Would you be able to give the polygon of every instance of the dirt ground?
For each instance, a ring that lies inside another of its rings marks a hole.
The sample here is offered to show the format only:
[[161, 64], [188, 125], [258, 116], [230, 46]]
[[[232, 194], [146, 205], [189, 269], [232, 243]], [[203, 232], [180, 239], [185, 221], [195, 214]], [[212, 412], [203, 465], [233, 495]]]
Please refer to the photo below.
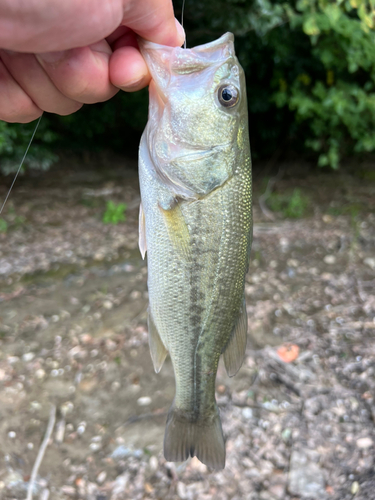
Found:
[[[265, 188], [264, 170], [255, 171], [254, 206], [255, 218], [252, 260], [245, 287], [250, 331], [245, 362], [237, 376], [229, 380], [221, 364], [217, 376], [217, 397], [226, 438], [227, 460], [224, 471], [211, 472], [195, 458], [179, 465], [166, 462], [161, 452], [166, 415], [174, 394], [174, 376], [169, 358], [158, 376], [154, 373], [148, 347], [146, 318], [147, 300], [147, 268], [137, 249], [138, 184], [133, 164], [117, 158], [110, 169], [82, 168], [78, 159], [71, 159], [47, 174], [20, 180], [12, 194], [6, 210], [7, 231], [0, 233], [0, 499], [25, 499], [33, 466], [52, 414], [56, 421], [34, 485], [34, 498], [106, 500], [136, 499], [263, 500], [375, 500], [375, 183], [371, 176], [311, 172], [308, 168], [288, 169], [276, 186], [278, 193], [289, 192], [297, 187], [311, 199], [307, 216], [293, 221], [275, 213], [275, 220], [267, 219], [256, 202]], [[126, 221], [115, 225], [103, 224], [102, 219], [107, 201], [127, 202]], [[0, 200], [7, 191], [2, 181]], [[285, 363], [287, 354], [297, 359]]]

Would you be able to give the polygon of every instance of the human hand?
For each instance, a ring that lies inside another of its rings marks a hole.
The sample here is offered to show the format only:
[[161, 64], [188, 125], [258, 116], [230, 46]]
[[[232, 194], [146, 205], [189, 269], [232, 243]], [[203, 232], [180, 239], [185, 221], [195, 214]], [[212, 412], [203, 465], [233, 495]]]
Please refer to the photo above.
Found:
[[79, 0], [35, 0], [29, 3], [18, 0], [0, 0], [0, 121], [27, 123], [37, 118], [45, 111], [65, 115], [75, 112], [85, 103], [103, 102], [117, 93], [119, 88], [128, 91], [139, 90], [149, 83], [150, 76], [146, 65], [138, 49], [136, 35], [157, 43], [173, 46], [182, 45], [184, 36], [181, 26], [175, 21], [171, 0]]

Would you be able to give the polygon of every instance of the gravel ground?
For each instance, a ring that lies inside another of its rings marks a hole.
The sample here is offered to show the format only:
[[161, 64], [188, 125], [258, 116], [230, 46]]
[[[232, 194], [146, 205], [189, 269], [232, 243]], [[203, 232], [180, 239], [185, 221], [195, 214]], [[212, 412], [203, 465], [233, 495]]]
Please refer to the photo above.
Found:
[[[161, 454], [166, 414], [174, 394], [173, 370], [169, 359], [158, 376], [153, 371], [147, 344], [147, 269], [137, 250], [138, 186], [134, 170], [119, 168], [123, 160], [116, 160], [107, 171], [86, 168], [82, 173], [77, 159], [41, 177], [21, 180], [12, 195], [5, 216], [9, 231], [0, 234], [0, 499], [26, 498], [33, 467], [52, 413], [55, 417], [52, 433], [33, 487], [34, 498], [108, 500], [124, 499], [275, 500], [375, 500], [375, 378], [375, 183], [354, 176], [333, 174], [287, 174], [277, 182], [277, 190], [284, 193], [297, 186], [311, 198], [309, 216], [291, 221], [276, 214], [273, 222], [265, 218], [256, 203], [252, 261], [246, 284], [249, 336], [245, 362], [237, 376], [230, 380], [220, 364], [217, 379], [217, 399], [221, 412], [227, 451], [227, 466], [222, 472], [211, 472], [195, 458], [181, 464], [167, 463]], [[106, 200], [128, 203], [126, 222], [116, 225], [101, 223]], [[257, 171], [255, 200], [265, 187], [262, 174]]]

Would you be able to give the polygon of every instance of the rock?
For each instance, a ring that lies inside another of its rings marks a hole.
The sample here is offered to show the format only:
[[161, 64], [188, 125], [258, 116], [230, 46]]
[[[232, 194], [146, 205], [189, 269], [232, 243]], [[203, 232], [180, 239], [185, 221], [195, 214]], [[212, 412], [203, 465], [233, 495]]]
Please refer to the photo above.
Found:
[[149, 462], [150, 471], [155, 472], [158, 468], [158, 461], [157, 457], [153, 456], [151, 456]]
[[103, 471], [99, 473], [97, 477], [97, 483], [100, 484], [104, 483], [105, 479], [106, 479], [107, 475], [106, 471]]
[[34, 359], [35, 355], [33, 352], [29, 352], [24, 354], [23, 355], [22, 357], [23, 361], [28, 362]]
[[101, 443], [97, 443], [93, 442], [95, 443], [90, 443], [90, 447], [89, 445], [91, 451], [95, 452], [99, 451], [102, 447]]
[[359, 489], [359, 483], [356, 481], [354, 481], [351, 486], [351, 493], [352, 495], [356, 495], [358, 493]]
[[375, 270], [375, 258], [366, 258], [365, 260], [364, 258], [364, 263], [370, 267], [371, 269]]
[[336, 257], [333, 255], [326, 255], [324, 258], [324, 262], [327, 264], [335, 264], [336, 262]]
[[290, 469], [288, 481], [288, 489], [291, 494], [305, 498], [320, 500], [326, 499], [325, 483], [322, 470], [315, 462], [311, 461], [303, 451], [293, 451], [290, 462]]
[[130, 456], [132, 453], [132, 451], [127, 447], [123, 445], [119, 445], [113, 452], [112, 451], [111, 458], [118, 461]]
[[187, 497], [187, 492], [185, 484], [183, 482], [179, 481], [177, 484], [177, 494], [180, 499], [186, 499]]
[[137, 404], [140, 406], [146, 406], [150, 405], [152, 401], [150, 397], [141, 397], [137, 400]]
[[76, 491], [74, 487], [72, 486], [67, 485], [63, 485], [61, 488], [61, 492], [65, 495], [71, 497], [75, 497], [76, 495]]
[[121, 475], [116, 478], [114, 488], [113, 486], [112, 494], [113, 494], [111, 498], [125, 498], [121, 495], [124, 495], [125, 490], [130, 477], [129, 472], [125, 472], [125, 473]]
[[251, 419], [253, 415], [253, 412], [251, 408], [250, 407], [246, 407], [242, 409], [242, 414], [245, 419]]
[[357, 447], [361, 449], [366, 449], [372, 447], [374, 443], [373, 444], [373, 440], [369, 437], [365, 437], [357, 440], [356, 443]]

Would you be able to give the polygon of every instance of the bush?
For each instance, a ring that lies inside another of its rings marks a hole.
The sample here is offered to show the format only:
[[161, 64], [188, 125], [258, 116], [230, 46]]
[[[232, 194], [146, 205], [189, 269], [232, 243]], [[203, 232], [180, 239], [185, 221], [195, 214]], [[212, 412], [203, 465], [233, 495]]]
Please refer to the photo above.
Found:
[[[213, 40], [229, 30], [236, 35], [236, 51], [247, 77], [247, 84], [251, 141], [253, 157], [268, 157], [278, 149], [292, 148], [301, 154], [311, 152], [320, 166], [338, 167], [342, 158], [348, 155], [375, 151], [375, 0], [205, 0], [189, 0], [186, 4], [184, 19], [188, 47]], [[137, 145], [147, 118], [147, 90], [131, 94], [120, 93], [107, 103], [85, 106], [78, 112], [68, 117], [58, 117], [45, 114], [35, 141], [28, 157], [27, 166], [34, 168], [47, 168], [54, 159], [50, 152], [56, 147], [76, 150], [108, 148], [127, 154], [136, 154]], [[14, 170], [25, 149], [31, 131], [27, 126], [9, 125], [0, 122], [0, 171], [7, 172]], [[176, 16], [180, 19], [182, 0], [175, 2]]]
[[[31, 138], [37, 122], [33, 122], [29, 124], [10, 124], [0, 121], [0, 173], [5, 175], [13, 173], [17, 171], [24, 155]], [[29, 151], [25, 159], [23, 170], [26, 168], [46, 170], [57, 160], [57, 155], [52, 152], [49, 148], [51, 144], [56, 137], [56, 135], [50, 128], [47, 120], [42, 119]]]

